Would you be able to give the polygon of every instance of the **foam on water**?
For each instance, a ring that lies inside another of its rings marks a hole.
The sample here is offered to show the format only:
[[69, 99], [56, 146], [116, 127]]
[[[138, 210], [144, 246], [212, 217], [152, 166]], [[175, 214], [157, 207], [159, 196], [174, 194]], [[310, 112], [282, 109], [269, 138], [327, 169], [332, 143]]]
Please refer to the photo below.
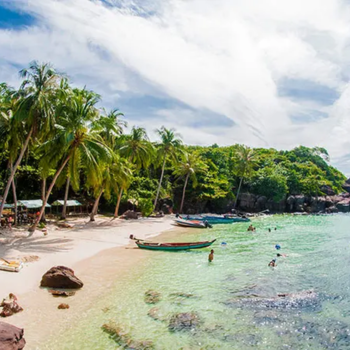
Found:
[[[82, 316], [79, 322], [63, 333], [57, 335], [44, 349], [60, 350], [89, 349], [118, 349], [119, 345], [100, 327], [111, 320], [120, 325], [134, 340], [153, 340], [155, 349], [244, 349], [252, 347], [258, 349], [346, 349], [350, 343], [350, 289], [349, 266], [350, 216], [344, 215], [327, 216], [274, 216], [254, 220], [253, 225], [257, 227], [257, 232], [246, 232], [248, 224], [217, 225], [211, 230], [193, 230], [175, 237], [164, 237], [172, 241], [187, 241], [217, 239], [213, 247], [215, 254], [214, 263], [208, 264], [208, 257], [210, 248], [176, 253], [148, 251], [149, 256], [141, 266], [135, 266], [127, 276], [118, 277], [107, 297], [96, 301], [91, 310]], [[200, 325], [188, 331], [170, 332], [168, 326], [170, 316], [181, 312], [194, 312], [200, 317]], [[275, 303], [273, 298], [280, 293], [295, 293], [312, 289], [318, 296], [305, 300], [279, 301]], [[144, 293], [149, 289], [161, 292], [162, 298], [156, 305], [145, 304]], [[273, 269], [267, 267], [269, 261], [277, 256], [276, 243], [282, 246], [278, 252], [288, 255], [277, 259], [277, 267]], [[155, 306], [162, 320], [155, 320], [147, 314]], [[278, 228], [269, 233], [268, 228]], [[221, 242], [226, 242], [227, 246], [221, 246]]]

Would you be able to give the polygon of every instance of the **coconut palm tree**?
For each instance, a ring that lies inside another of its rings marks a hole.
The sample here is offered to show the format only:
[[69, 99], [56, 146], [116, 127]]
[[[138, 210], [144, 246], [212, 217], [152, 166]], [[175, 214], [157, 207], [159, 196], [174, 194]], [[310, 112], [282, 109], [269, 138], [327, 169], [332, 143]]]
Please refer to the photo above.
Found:
[[4, 205], [11, 185], [18, 167], [21, 162], [24, 155], [32, 138], [39, 137], [43, 135], [48, 136], [53, 128], [55, 120], [55, 96], [61, 76], [55, 71], [51, 65], [47, 63], [41, 64], [37, 62], [32, 62], [28, 69], [24, 69], [20, 71], [20, 76], [24, 79], [19, 90], [17, 95], [18, 99], [14, 117], [17, 123], [23, 122], [25, 126], [25, 139], [22, 146], [16, 161], [13, 166], [4, 191], [3, 198], [0, 208], [0, 217], [1, 217]]
[[161, 174], [154, 203], [153, 211], [155, 211], [163, 179], [165, 166], [167, 159], [171, 160], [176, 161], [180, 152], [182, 152], [182, 142], [180, 138], [179, 139], [180, 135], [176, 133], [174, 129], [168, 129], [163, 126], [161, 128], [156, 130], [162, 141], [157, 145], [157, 158], [162, 162]]
[[186, 188], [190, 179], [191, 179], [195, 188], [197, 185], [197, 174], [201, 172], [205, 172], [208, 168], [208, 167], [203, 161], [199, 154], [195, 153], [191, 153], [185, 155], [183, 160], [179, 163], [177, 168], [175, 169], [174, 174], [179, 177], [185, 179], [184, 184], [182, 198], [180, 208], [180, 213], [182, 213], [183, 206], [185, 198]]
[[[153, 158], [154, 152], [154, 148], [149, 140], [145, 129], [140, 127], [136, 127], [134, 126], [131, 131], [130, 135], [122, 135], [118, 140], [116, 147], [117, 150], [119, 150], [120, 155], [127, 159], [129, 162], [135, 166], [136, 170], [148, 167], [151, 162]], [[114, 216], [115, 217], [119, 216], [118, 215], [120, 203], [122, 196], [123, 191], [128, 187], [125, 186], [131, 182], [124, 182], [119, 193]]]
[[239, 175], [240, 180], [234, 205], [234, 209], [236, 207], [240, 192], [242, 183], [244, 179], [245, 178], [250, 175], [253, 169], [255, 157], [254, 150], [244, 145], [238, 145], [236, 156], [234, 160], [236, 163], [236, 170], [238, 177]]
[[113, 193], [117, 194], [121, 191], [123, 184], [129, 181], [132, 175], [132, 172], [130, 167], [126, 160], [122, 158], [115, 152], [112, 163], [105, 164], [102, 174], [102, 182], [96, 189], [96, 199], [92, 211], [90, 215], [90, 221], [95, 221], [95, 216], [97, 213], [99, 203], [102, 193], [107, 200], [111, 199], [111, 194]]
[[56, 125], [55, 135], [41, 146], [47, 156], [42, 158], [41, 165], [46, 168], [59, 166], [48, 189], [39, 215], [31, 230], [35, 230], [45, 210], [46, 205], [52, 190], [59, 176], [69, 161], [70, 167], [69, 175], [73, 185], [78, 182], [79, 172], [78, 170], [81, 164], [84, 164], [87, 181], [90, 185], [101, 183], [102, 173], [101, 165], [109, 161], [112, 156], [112, 152], [104, 142], [100, 135], [90, 129], [91, 124], [98, 116], [98, 111], [95, 106], [99, 100], [99, 96], [89, 91], [74, 89], [74, 96], [64, 103], [64, 107], [60, 108], [60, 113], [59, 124]]

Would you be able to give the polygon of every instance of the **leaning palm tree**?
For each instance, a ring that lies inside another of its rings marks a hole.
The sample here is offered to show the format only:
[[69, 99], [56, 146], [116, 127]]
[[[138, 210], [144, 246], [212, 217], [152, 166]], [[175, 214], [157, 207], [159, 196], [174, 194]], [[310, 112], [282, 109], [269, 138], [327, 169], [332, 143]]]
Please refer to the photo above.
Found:
[[18, 167], [21, 162], [24, 155], [32, 138], [39, 137], [43, 135], [48, 136], [53, 129], [55, 116], [55, 96], [61, 76], [47, 63], [41, 64], [37, 62], [32, 62], [28, 69], [24, 69], [20, 71], [20, 76], [24, 79], [19, 90], [17, 96], [18, 100], [14, 115], [14, 119], [19, 123], [23, 122], [25, 126], [25, 138], [16, 161], [13, 166], [4, 191], [3, 198], [0, 208], [0, 217], [1, 217], [5, 201], [6, 201], [10, 187]]
[[71, 180], [74, 185], [78, 180], [78, 169], [82, 163], [85, 168], [88, 184], [97, 184], [101, 182], [101, 164], [110, 160], [111, 156], [111, 150], [104, 144], [103, 140], [99, 134], [91, 130], [90, 126], [93, 120], [98, 117], [98, 112], [95, 106], [99, 100], [98, 96], [90, 92], [83, 90], [75, 90], [73, 98], [69, 99], [60, 110], [60, 117], [59, 122], [56, 126], [55, 136], [42, 145], [42, 150], [48, 155], [42, 159], [41, 164], [45, 168], [59, 166], [48, 189], [39, 215], [31, 230], [35, 230], [45, 210], [45, 207], [57, 179], [66, 166], [69, 161], [71, 164], [69, 174]]
[[238, 145], [237, 154], [237, 155], [234, 160], [235, 162], [236, 160], [236, 168], [237, 174], [240, 178], [239, 186], [237, 191], [236, 200], [235, 198], [234, 208], [236, 208], [237, 203], [241, 188], [243, 180], [248, 176], [250, 175], [253, 169], [255, 157], [254, 150], [246, 146], [242, 145]]
[[164, 174], [165, 166], [167, 159], [171, 160], [176, 161], [180, 152], [182, 152], [182, 142], [179, 134], [175, 133], [175, 129], [168, 129], [163, 126], [161, 128], [156, 130], [162, 141], [157, 145], [157, 157], [162, 163], [161, 174], [158, 186], [154, 203], [153, 211], [155, 211], [157, 204], [160, 191]]
[[[134, 126], [131, 131], [130, 135], [123, 135], [119, 138], [117, 143], [116, 148], [119, 151], [120, 155], [127, 159], [129, 163], [133, 164], [137, 170], [142, 168], [146, 168], [151, 162], [153, 158], [154, 152], [154, 147], [150, 142], [147, 135], [146, 130], [143, 128]], [[119, 192], [117, 203], [116, 205], [114, 217], [118, 217], [120, 203], [122, 196], [123, 190], [126, 190], [126, 185], [130, 182], [125, 182], [120, 191]]]
[[174, 174], [180, 178], [185, 178], [182, 197], [180, 208], [180, 213], [182, 213], [184, 203], [187, 184], [190, 179], [193, 181], [193, 186], [196, 187], [197, 185], [197, 174], [201, 172], [205, 172], [208, 168], [208, 167], [203, 161], [199, 154], [195, 153], [191, 153], [184, 156], [184, 160], [180, 162], [177, 168], [175, 169]]

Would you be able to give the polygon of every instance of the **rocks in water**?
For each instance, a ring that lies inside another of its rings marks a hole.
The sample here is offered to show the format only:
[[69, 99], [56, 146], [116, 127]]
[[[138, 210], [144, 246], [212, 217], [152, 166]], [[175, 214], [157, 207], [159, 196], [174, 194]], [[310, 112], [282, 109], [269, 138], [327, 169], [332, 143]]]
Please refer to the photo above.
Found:
[[0, 308], [2, 308], [2, 312], [1, 310], [0, 315], [2, 317], [8, 317], [16, 313], [23, 311], [23, 308], [17, 304], [17, 298], [14, 294], [10, 293], [8, 298], [3, 300], [0, 304]]
[[74, 296], [75, 294], [75, 292], [73, 291], [67, 291], [53, 290], [49, 290], [49, 294], [50, 293], [54, 296], [60, 296], [65, 297]]
[[41, 282], [41, 287], [57, 288], [68, 289], [78, 289], [83, 287], [83, 282], [78, 278], [74, 275], [74, 271], [72, 269], [62, 266], [53, 267], [43, 275]]
[[59, 305], [58, 304], [58, 309], [69, 309], [70, 307], [68, 304], [62, 303]]
[[142, 341], [132, 339], [129, 333], [126, 332], [121, 326], [111, 320], [109, 323], [103, 325], [102, 328], [105, 332], [109, 334], [113, 340], [117, 342], [123, 349], [138, 350], [150, 350], [154, 349], [153, 342], [148, 340], [140, 340]]
[[349, 207], [350, 209], [350, 198], [346, 198], [342, 200], [336, 204], [336, 208], [341, 212], [348, 212], [350, 211]]
[[317, 294], [313, 291], [303, 291], [298, 293], [284, 294], [280, 294], [275, 297], [271, 298], [257, 297], [233, 299], [230, 300], [225, 304], [230, 305], [234, 305], [244, 307], [249, 307], [257, 309], [262, 308], [264, 309], [269, 308], [284, 309], [288, 308], [292, 309], [313, 308], [313, 309], [318, 308], [322, 305], [321, 304]]
[[24, 349], [26, 342], [24, 338], [23, 339], [24, 331], [24, 330], [3, 322], [0, 322], [0, 350], [20, 350]]
[[151, 290], [149, 290], [145, 292], [145, 296], [144, 299], [146, 303], [150, 304], [154, 304], [158, 303], [161, 299], [161, 294], [159, 292]]
[[159, 314], [159, 308], [155, 307], [151, 308], [148, 312], [148, 316], [149, 316], [155, 320], [160, 320], [161, 318]]
[[175, 292], [176, 293], [171, 293], [170, 296], [173, 297], [188, 298], [196, 298], [196, 296], [195, 295], [191, 293]]
[[200, 320], [197, 314], [193, 312], [188, 312], [184, 313], [179, 313], [172, 316], [169, 322], [169, 323], [168, 327], [170, 331], [190, 331], [194, 329], [199, 325], [200, 321]]

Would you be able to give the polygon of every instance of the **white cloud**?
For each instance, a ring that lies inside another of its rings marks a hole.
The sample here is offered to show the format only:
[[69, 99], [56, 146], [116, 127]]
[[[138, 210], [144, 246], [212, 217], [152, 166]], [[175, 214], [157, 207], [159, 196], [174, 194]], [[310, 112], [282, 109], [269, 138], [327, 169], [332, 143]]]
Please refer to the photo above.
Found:
[[[349, 6], [339, 0], [306, 1], [254, 0], [200, 0], [126, 1], [110, 0], [105, 3], [90, 0], [15, 0], [7, 3], [29, 12], [38, 18], [35, 26], [16, 31], [0, 30], [0, 79], [12, 79], [15, 68], [9, 69], [10, 63], [25, 66], [33, 59], [52, 62], [60, 69], [68, 73], [76, 85], [87, 85], [102, 94], [106, 103], [115, 106], [120, 93], [170, 97], [192, 108], [166, 110], [162, 107], [146, 118], [141, 114], [133, 119], [152, 130], [164, 123], [176, 127], [188, 143], [208, 144], [216, 142], [222, 144], [241, 142], [253, 146], [271, 146], [279, 148], [288, 148], [301, 144], [312, 146], [320, 145], [330, 149], [332, 155], [338, 159], [347, 153], [350, 126], [347, 118], [349, 107], [348, 99], [350, 19]], [[335, 90], [342, 95], [333, 106], [325, 106], [317, 100], [301, 101], [278, 94], [279, 84], [287, 79], [307, 80]], [[200, 110], [208, 110], [233, 119], [236, 125], [228, 127], [208, 127], [194, 128], [191, 123], [195, 120], [200, 121]], [[291, 117], [299, 113], [309, 115], [313, 111], [330, 114], [326, 119], [309, 119], [305, 125], [295, 124]]]

